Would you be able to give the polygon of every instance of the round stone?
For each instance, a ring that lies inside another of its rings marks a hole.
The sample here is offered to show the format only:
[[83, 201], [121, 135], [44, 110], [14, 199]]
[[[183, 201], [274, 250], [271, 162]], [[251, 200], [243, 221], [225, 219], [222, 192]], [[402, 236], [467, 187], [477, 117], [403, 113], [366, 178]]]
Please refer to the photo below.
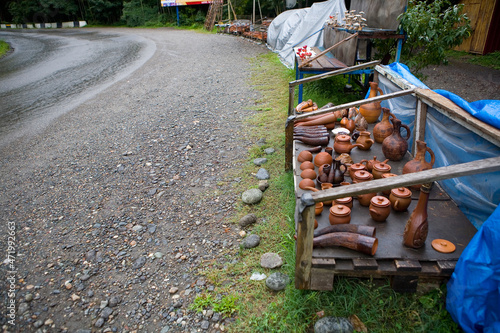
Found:
[[263, 192], [258, 189], [250, 189], [244, 192], [243, 191], [242, 198], [243, 202], [247, 204], [255, 204], [261, 201], [263, 196]]
[[287, 274], [286, 274], [279, 272], [275, 272], [270, 275], [266, 280], [266, 286], [272, 290], [277, 291], [279, 291], [285, 289], [290, 280]]
[[266, 180], [270, 178], [270, 176], [267, 170], [263, 168], [260, 168], [257, 173], [256, 176], [257, 179], [262, 180]]
[[278, 254], [269, 252], [264, 254], [261, 257], [260, 263], [263, 268], [267, 268], [272, 269], [280, 267], [283, 265], [283, 261], [281, 257]]
[[267, 158], [257, 158], [253, 160], [253, 163], [258, 166], [260, 166], [266, 163], [267, 163]]
[[354, 329], [351, 323], [347, 318], [341, 317], [325, 317], [318, 320], [314, 326], [314, 333], [353, 333]]
[[254, 234], [250, 234], [249, 236], [244, 239], [243, 243], [243, 247], [247, 249], [253, 248], [257, 247], [260, 243], [260, 238], [258, 235]]
[[249, 225], [253, 224], [257, 222], [257, 218], [255, 214], [251, 213], [250, 213], [241, 218], [239, 222], [239, 226], [241, 227], [245, 227]]
[[267, 148], [263, 151], [268, 155], [273, 154], [275, 151], [275, 149], [273, 148]]

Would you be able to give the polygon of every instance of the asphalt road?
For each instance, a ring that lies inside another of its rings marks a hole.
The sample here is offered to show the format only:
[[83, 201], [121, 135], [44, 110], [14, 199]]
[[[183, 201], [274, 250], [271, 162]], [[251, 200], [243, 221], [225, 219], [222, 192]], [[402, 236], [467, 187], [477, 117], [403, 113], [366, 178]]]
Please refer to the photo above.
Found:
[[19, 137], [37, 133], [57, 117], [67, 112], [131, 73], [142, 65], [154, 54], [156, 47], [152, 41], [134, 34], [101, 33], [80, 29], [57, 30], [0, 30], [0, 38], [11, 44], [15, 51], [0, 59], [0, 147]]

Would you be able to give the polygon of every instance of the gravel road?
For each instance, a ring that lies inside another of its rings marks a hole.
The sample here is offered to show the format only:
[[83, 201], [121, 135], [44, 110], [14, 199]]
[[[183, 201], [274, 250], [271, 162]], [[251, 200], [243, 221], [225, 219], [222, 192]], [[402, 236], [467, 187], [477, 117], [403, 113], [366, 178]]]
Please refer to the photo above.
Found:
[[[252, 114], [251, 107], [259, 96], [249, 85], [249, 59], [267, 51], [265, 47], [237, 37], [168, 29], [95, 29], [108, 33], [138, 34], [156, 42], [156, 53], [147, 63], [131, 75], [56, 120], [41, 133], [20, 139], [1, 149], [0, 174], [1, 246], [3, 253], [10, 244], [17, 254], [12, 267], [4, 260], [0, 288], [3, 301], [0, 322], [7, 331], [39, 332], [165, 332], [222, 331], [229, 320], [215, 314], [198, 314], [188, 309], [196, 293], [213, 287], [196, 273], [204, 261], [227, 262], [223, 252], [239, 247], [238, 227], [233, 224], [224, 225], [224, 218], [231, 216], [238, 198], [227, 191], [237, 179], [231, 179], [226, 171], [236, 168], [252, 143], [242, 135], [242, 121]], [[15, 327], [9, 325], [10, 284], [11, 268], [17, 269]], [[14, 224], [15, 238], [7, 238]]]

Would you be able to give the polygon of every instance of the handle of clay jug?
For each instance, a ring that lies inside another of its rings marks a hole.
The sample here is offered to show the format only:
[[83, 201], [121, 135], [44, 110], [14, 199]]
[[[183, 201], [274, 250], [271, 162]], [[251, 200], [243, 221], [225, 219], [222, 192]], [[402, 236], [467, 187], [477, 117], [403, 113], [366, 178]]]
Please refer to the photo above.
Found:
[[377, 87], [377, 91], [381, 94], [379, 95], [383, 95], [383, 92], [380, 87]]
[[407, 137], [404, 139], [407, 140], [409, 139], [411, 134], [410, 129], [407, 125], [403, 124], [401, 124], [401, 127], [404, 127], [406, 129], [407, 133]]
[[[345, 174], [345, 173], [348, 169], [348, 168], [344, 163], [340, 163], [339, 166], [338, 170], [341, 171], [343, 175]], [[344, 168], [345, 168], [343, 172], [342, 172], [341, 167], [344, 166]]]
[[431, 163], [430, 161], [431, 166], [433, 166], [435, 161], [435, 156], [432, 150], [428, 147], [426, 147], [426, 151], [429, 152], [430, 156], [431, 154]]

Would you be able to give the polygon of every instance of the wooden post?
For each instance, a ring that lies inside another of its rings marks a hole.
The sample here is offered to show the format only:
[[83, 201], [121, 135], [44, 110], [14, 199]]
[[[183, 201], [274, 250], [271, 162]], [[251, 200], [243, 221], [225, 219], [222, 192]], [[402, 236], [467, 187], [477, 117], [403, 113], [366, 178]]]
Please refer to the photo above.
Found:
[[291, 116], [295, 114], [294, 108], [295, 110], [294, 103], [294, 96], [295, 86], [291, 84], [289, 84], [289, 103], [288, 112], [288, 116]]
[[295, 287], [298, 289], [310, 289], [311, 270], [312, 264], [313, 240], [314, 229], [315, 209], [315, 203], [310, 194], [307, 193], [301, 196], [299, 207], [299, 212], [301, 219], [298, 224], [297, 229], [296, 258], [295, 281]]
[[287, 119], [286, 123], [285, 134], [285, 171], [292, 171], [293, 169], [293, 133], [295, 116], [289, 116]]
[[425, 131], [427, 112], [427, 104], [423, 103], [421, 99], [417, 97], [417, 105], [415, 119], [414, 136], [413, 145], [411, 150], [413, 155], [417, 154], [416, 153], [416, 140], [425, 141]]

